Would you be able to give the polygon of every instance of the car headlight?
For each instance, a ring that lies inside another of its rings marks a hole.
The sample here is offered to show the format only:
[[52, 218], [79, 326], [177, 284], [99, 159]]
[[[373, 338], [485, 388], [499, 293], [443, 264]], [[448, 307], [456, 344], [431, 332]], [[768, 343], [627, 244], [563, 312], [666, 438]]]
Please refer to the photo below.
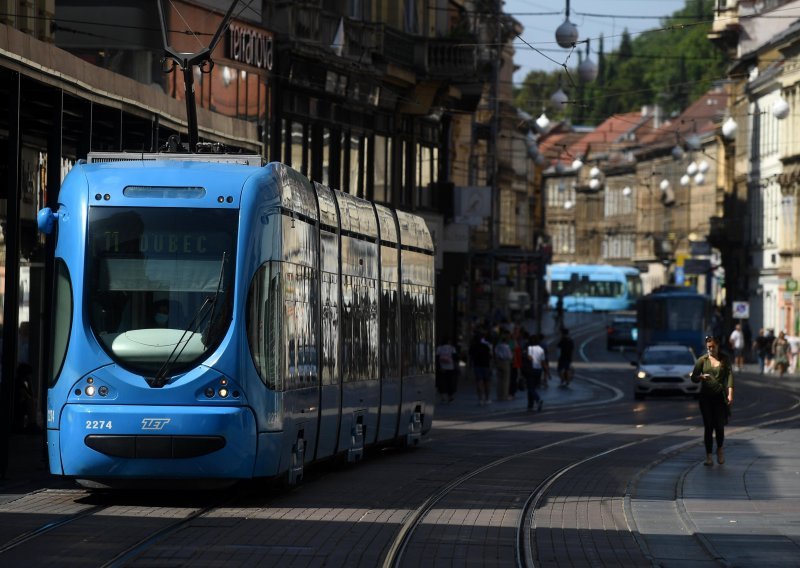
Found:
[[637, 374], [637, 378], [643, 380], [649, 378], [649, 374], [647, 372], [643, 371], [640, 370]]

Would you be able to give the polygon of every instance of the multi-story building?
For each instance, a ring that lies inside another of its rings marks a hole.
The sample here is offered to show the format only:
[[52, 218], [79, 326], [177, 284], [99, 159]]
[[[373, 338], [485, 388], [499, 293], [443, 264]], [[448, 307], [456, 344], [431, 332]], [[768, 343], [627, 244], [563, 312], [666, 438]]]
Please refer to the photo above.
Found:
[[[728, 113], [736, 126], [732, 151], [735, 157], [726, 170], [724, 212], [711, 231], [715, 241], [728, 246], [728, 259], [723, 249], [723, 262], [726, 266], [726, 282], [730, 299], [750, 301], [751, 326], [786, 330], [793, 335], [800, 333], [800, 297], [797, 293], [797, 283], [800, 278], [800, 254], [798, 250], [797, 165], [800, 160], [800, 142], [796, 133], [800, 119], [797, 110], [800, 99], [797, 95], [799, 78], [795, 61], [800, 48], [800, 27], [795, 23], [787, 26], [788, 20], [800, 17], [800, 3], [796, 0], [774, 0], [767, 2], [729, 0], [722, 11], [717, 13], [709, 38], [725, 50], [734, 63], [729, 69], [731, 92]], [[736, 296], [731, 295], [731, 286], [736, 286]]]
[[[490, 187], [489, 208], [470, 232], [474, 243], [484, 239], [486, 257], [499, 259], [498, 251], [528, 254], [533, 248], [532, 226], [541, 226], [542, 212], [531, 195], [532, 172], [525, 153], [524, 134], [517, 131], [510, 105], [511, 39], [519, 24], [501, 15], [500, 3], [492, 0], [343, 2], [331, 0], [296, 2], [262, 0], [235, 10], [208, 62], [188, 69], [194, 85], [200, 139], [288, 163], [313, 179], [356, 195], [422, 214], [430, 224], [437, 247], [437, 270], [451, 279], [439, 283], [437, 304], [458, 311], [458, 284], [468, 276], [466, 259], [453, 271], [442, 271], [445, 256], [445, 220], [455, 227], [454, 188]], [[0, 160], [7, 180], [0, 198], [2, 273], [4, 296], [2, 374], [13, 377], [17, 361], [24, 357], [41, 377], [47, 360], [42, 348], [48, 328], [48, 242], [35, 231], [35, 211], [54, 202], [63, 174], [90, 151], [157, 151], [173, 134], [186, 136], [185, 73], [164, 55], [160, 17], [152, 5], [128, 0], [101, 6], [90, 0], [44, 0], [8, 5], [0, 31], [0, 98], [6, 111], [0, 117]], [[200, 53], [208, 46], [230, 4], [227, 0], [177, 0], [163, 4], [167, 42], [174, 53]], [[506, 272], [523, 286], [528, 259], [513, 255]], [[2, 403], [10, 406], [10, 381], [3, 381]], [[487, 112], [476, 120], [472, 115], [481, 103]], [[455, 317], [444, 316], [439, 325], [450, 326]], [[21, 325], [30, 341], [17, 339]], [[34, 386], [37, 397], [45, 389], [39, 381]]]
[[636, 266], [641, 269], [645, 292], [666, 283], [691, 285], [720, 297], [718, 287], [723, 275], [718, 269], [721, 260], [708, 244], [713, 220], [721, 215], [723, 202], [719, 174], [727, 160], [719, 129], [727, 108], [728, 93], [723, 86], [716, 86], [678, 115], [665, 121], [658, 107], [646, 107], [639, 112], [611, 116], [594, 130], [564, 144], [565, 134], [556, 129], [542, 139], [540, 146], [548, 161], [543, 178], [547, 207], [547, 225], [553, 245], [553, 262], [603, 263]]

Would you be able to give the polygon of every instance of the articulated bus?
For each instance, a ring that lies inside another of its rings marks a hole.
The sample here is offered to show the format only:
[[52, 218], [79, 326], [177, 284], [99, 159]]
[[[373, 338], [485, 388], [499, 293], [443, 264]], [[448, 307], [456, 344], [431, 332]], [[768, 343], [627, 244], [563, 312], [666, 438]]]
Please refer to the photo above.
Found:
[[573, 312], [616, 311], [633, 309], [642, 292], [642, 285], [639, 270], [632, 267], [605, 265], [553, 264], [547, 267], [547, 282], [549, 294], [549, 305], [551, 309], [556, 309], [561, 298], [564, 311]]
[[53, 333], [46, 422], [50, 471], [94, 488], [161, 480], [225, 485], [239, 479], [282, 476], [292, 483], [301, 480], [306, 464], [335, 456], [358, 462], [366, 447], [391, 443], [416, 444], [431, 427], [434, 404], [434, 249], [424, 219], [315, 184], [282, 163], [262, 166], [259, 155], [129, 154], [93, 155], [77, 164], [64, 180], [56, 209], [39, 212], [39, 228], [56, 234]]

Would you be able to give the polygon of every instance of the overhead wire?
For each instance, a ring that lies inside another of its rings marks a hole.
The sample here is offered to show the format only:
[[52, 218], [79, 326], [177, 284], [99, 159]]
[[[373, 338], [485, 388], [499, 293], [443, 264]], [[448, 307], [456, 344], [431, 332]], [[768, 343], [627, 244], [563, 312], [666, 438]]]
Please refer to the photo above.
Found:
[[[102, 39], [115, 39], [111, 37], [87, 31], [67, 28], [61, 23], [68, 23], [92, 26], [103, 26], [148, 31], [161, 31], [157, 28], [119, 24], [109, 24], [84, 20], [77, 20], [58, 18], [47, 16], [30, 16], [32, 18], [52, 21], [54, 28]], [[587, 43], [588, 39], [578, 40], [570, 49], [562, 63], [546, 54], [547, 48], [538, 48], [520, 35], [515, 36], [528, 48], [538, 53], [553, 63], [561, 67], [571, 86], [575, 87], [575, 82], [567, 65], [578, 44]], [[673, 25], [636, 32], [639, 34], [679, 30], [710, 23], [710, 19], [683, 24]], [[213, 32], [194, 31], [180, 12], [174, 7], [187, 29], [170, 29], [169, 32], [193, 36], [200, 43], [199, 36], [214, 36]], [[662, 55], [632, 54], [631, 58], [648, 59], [707, 60], [710, 58]], [[653, 87], [633, 90], [619, 91], [593, 95], [595, 99], [617, 97], [627, 94], [635, 94], [654, 90]], [[738, 19], [749, 17], [766, 17], [786, 19], [792, 18], [797, 19], [798, 15], [775, 15], [774, 12], [781, 12], [798, 8], [777, 8], [770, 14], [757, 14], [738, 17]], [[679, 16], [673, 15], [661, 17], [650, 16], [646, 19], [659, 19], [672, 20], [680, 18], [690, 19], [690, 16]], [[236, 16], [238, 18], [246, 9], [255, 12], [252, 6], [253, 0], [251, 0], [242, 6]], [[612, 15], [577, 12], [575, 14], [596, 17], [628, 17]], [[510, 14], [506, 13], [500, 15], [544, 15], [546, 12], [516, 12]], [[691, 86], [701, 81], [688, 81], [670, 85], [670, 87]], [[528, 82], [499, 81], [500, 84], [508, 84], [526, 86]], [[464, 47], [472, 47], [485, 44], [463, 42], [457, 45]], [[477, 11], [466, 11], [472, 14], [486, 14], [498, 17], [497, 13]], [[418, 102], [398, 95], [398, 101], [412, 103]], [[619, 57], [618, 52], [605, 53], [603, 57]], [[501, 97], [499, 101], [513, 104], [514, 98], [506, 99]], [[543, 98], [535, 101], [538, 105], [548, 100]], [[574, 100], [570, 100], [567, 104], [579, 104]], [[5, 16], [15, 16], [15, 14], [5, 13]], [[779, 59], [771, 59], [771, 63]], [[728, 75], [727, 80], [734, 77]], [[551, 12], [556, 15], [561, 12]], [[725, 76], [717, 79], [724, 80]], [[169, 2], [174, 6], [173, 0]], [[323, 42], [312, 42], [319, 44]], [[543, 42], [549, 44], [554, 42]], [[720, 21], [726, 18], [715, 20]]]

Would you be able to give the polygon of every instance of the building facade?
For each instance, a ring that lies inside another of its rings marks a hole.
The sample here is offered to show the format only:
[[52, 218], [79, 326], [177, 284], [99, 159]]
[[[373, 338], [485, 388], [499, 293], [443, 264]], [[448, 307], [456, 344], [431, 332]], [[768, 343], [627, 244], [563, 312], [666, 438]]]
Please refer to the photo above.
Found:
[[[514, 34], [521, 32], [518, 22], [502, 14], [501, 3], [493, 0], [347, 2], [322, 0], [301, 3], [265, 0], [235, 11], [207, 63], [191, 68], [200, 140], [290, 164], [313, 180], [374, 201], [417, 212], [429, 222], [437, 249], [437, 326], [441, 335], [465, 334], [472, 306], [482, 305], [482, 291], [465, 286], [473, 268], [488, 258], [489, 274], [503, 275], [502, 287], [530, 288], [539, 267], [535, 246], [543, 241], [544, 208], [533, 192], [535, 173], [510, 100]], [[54, 206], [62, 178], [74, 163], [93, 151], [157, 151], [177, 136], [185, 142], [188, 110], [182, 72], [164, 52], [159, 16], [151, 6], [129, 0], [101, 6], [87, 0], [45, 0], [11, 7], [0, 29], [0, 98], [6, 111], [0, 118], [1, 163], [6, 174], [0, 202], [3, 307], [2, 390], [3, 417], [13, 420], [13, 376], [20, 361], [34, 367], [35, 395], [43, 401], [50, 294], [52, 244], [36, 231], [35, 213], [45, 205]], [[176, 53], [201, 53], [214, 36], [230, 4], [223, 0], [175, 1], [163, 4], [167, 45]], [[503, 302], [490, 293], [484, 316]], [[467, 209], [467, 197], [477, 197], [480, 204], [472, 216]]]

